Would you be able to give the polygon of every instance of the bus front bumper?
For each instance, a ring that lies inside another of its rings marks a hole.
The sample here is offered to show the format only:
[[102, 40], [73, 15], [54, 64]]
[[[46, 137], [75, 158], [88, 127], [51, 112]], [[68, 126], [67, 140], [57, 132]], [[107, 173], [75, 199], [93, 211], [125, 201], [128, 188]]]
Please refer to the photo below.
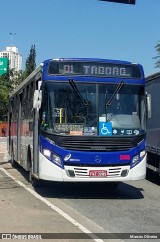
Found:
[[39, 178], [45, 180], [55, 181], [76, 182], [109, 182], [116, 181], [116, 182], [120, 181], [124, 182], [127, 181], [144, 179], [146, 176], [146, 154], [142, 161], [136, 165], [131, 169], [130, 170], [130, 166], [117, 166], [111, 167], [113, 166], [105, 167], [96, 167], [74, 166], [65, 166], [64, 169], [61, 168], [50, 161], [40, 153], [39, 162]]

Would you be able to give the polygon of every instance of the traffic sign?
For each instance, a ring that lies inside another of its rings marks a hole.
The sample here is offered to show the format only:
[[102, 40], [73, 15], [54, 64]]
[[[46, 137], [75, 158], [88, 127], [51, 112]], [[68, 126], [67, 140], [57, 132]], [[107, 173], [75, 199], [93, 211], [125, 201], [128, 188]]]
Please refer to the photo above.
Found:
[[8, 58], [0, 58], [0, 75], [2, 75], [8, 72]]
[[110, 122], [99, 122], [99, 135], [102, 136], [112, 136], [112, 123]]

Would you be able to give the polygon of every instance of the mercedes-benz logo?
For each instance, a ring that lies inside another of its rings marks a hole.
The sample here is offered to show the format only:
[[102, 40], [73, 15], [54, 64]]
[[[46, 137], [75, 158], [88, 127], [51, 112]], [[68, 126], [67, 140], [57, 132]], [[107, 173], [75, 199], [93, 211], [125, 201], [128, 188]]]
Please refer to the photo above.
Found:
[[101, 161], [101, 157], [100, 156], [96, 156], [95, 158], [95, 162], [100, 163]]

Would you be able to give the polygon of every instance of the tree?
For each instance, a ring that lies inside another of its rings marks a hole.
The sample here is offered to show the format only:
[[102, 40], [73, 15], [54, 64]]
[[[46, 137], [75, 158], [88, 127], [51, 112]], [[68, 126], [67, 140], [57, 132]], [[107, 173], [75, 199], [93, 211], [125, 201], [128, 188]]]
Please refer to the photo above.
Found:
[[13, 88], [15, 88], [25, 79], [35, 70], [36, 66], [36, 61], [35, 63], [36, 55], [35, 45], [32, 45], [30, 51], [30, 53], [26, 60], [25, 70], [23, 72], [22, 70], [17, 72], [18, 71], [11, 70], [12, 75], [11, 75], [10, 79], [11, 77]]
[[10, 72], [9, 72], [1, 76], [0, 77], [0, 121], [6, 120], [5, 119], [7, 115], [8, 109], [8, 101], [9, 93], [12, 89], [12, 85], [10, 77]]
[[25, 79], [24, 74], [25, 76], [25, 72], [21, 70], [17, 71], [12, 70], [10, 71], [11, 75], [10, 76], [11, 84], [13, 88], [14, 89], [21, 84], [21, 82]]
[[12, 69], [10, 69], [7, 73], [0, 76], [0, 121], [4, 121], [6, 119], [8, 110], [9, 98], [9, 93], [14, 89], [24, 80], [23, 77], [23, 73], [22, 71], [16, 72]]
[[157, 51], [157, 56], [155, 57], [153, 57], [153, 59], [157, 59], [157, 61], [155, 63], [155, 68], [160, 68], [160, 41], [158, 41], [158, 43], [155, 47], [156, 53]]
[[30, 53], [27, 59], [26, 60], [26, 67], [25, 71], [16, 71], [13, 69], [9, 69], [8, 73], [4, 74], [1, 76], [0, 77], [0, 121], [1, 121], [5, 120], [8, 111], [9, 93], [19, 85], [24, 79], [28, 77], [36, 67], [35, 58], [36, 56], [35, 45], [32, 45], [30, 51]]
[[35, 45], [32, 45], [30, 51], [30, 53], [27, 59], [26, 60], [26, 65], [24, 77], [26, 78], [35, 70], [36, 66], [36, 61], [35, 63], [36, 55]]

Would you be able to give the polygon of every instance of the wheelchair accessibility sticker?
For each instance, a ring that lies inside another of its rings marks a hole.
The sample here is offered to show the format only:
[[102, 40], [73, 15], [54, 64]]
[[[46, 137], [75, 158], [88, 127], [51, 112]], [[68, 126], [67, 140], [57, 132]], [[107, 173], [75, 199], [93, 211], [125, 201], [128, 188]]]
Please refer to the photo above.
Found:
[[99, 122], [99, 135], [102, 136], [112, 136], [112, 123], [110, 122]]

